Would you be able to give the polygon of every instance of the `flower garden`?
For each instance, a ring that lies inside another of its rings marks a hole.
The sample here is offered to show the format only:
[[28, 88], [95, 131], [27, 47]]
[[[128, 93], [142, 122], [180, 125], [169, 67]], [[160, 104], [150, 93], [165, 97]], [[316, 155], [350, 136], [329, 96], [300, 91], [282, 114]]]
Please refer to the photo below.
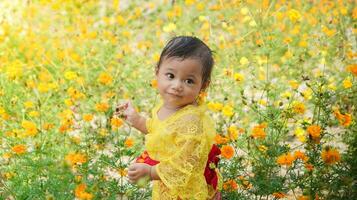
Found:
[[214, 51], [215, 65], [209, 90], [201, 96], [216, 124], [216, 141], [221, 151], [219, 167], [223, 179], [220, 188], [224, 199], [296, 199], [300, 200], [335, 199], [357, 199], [356, 181], [357, 161], [356, 157], [357, 139], [356, 107], [357, 103], [357, 55], [356, 28], [357, 10], [353, 0], [322, 1], [216, 0], [205, 1], [191, 0], [155, 0], [151, 1], [97, 0], [12, 0], [0, 1], [0, 198], [6, 199], [150, 199], [151, 191], [150, 184], [137, 185], [129, 183], [126, 176], [128, 167], [143, 151], [144, 137], [121, 119], [113, 116], [114, 106], [124, 99], [131, 99], [139, 112], [147, 116], [159, 99], [156, 89], [154, 70], [162, 48], [169, 39], [176, 35], [194, 35], [206, 42]]

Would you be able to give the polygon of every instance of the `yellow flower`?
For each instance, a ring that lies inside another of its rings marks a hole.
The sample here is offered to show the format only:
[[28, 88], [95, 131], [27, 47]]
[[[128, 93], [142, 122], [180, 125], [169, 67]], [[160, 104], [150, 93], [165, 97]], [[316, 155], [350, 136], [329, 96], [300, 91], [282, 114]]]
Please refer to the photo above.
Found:
[[76, 72], [70, 71], [66, 71], [64, 74], [65, 79], [69, 80], [73, 80], [77, 78], [78, 77]]
[[243, 15], [247, 15], [249, 13], [249, 9], [246, 7], [244, 7], [240, 9], [240, 13]]
[[31, 108], [34, 106], [33, 102], [29, 101], [25, 101], [27, 102], [24, 102], [24, 105], [26, 109]]
[[219, 103], [209, 102], [207, 105], [210, 110], [215, 111], [217, 112], [222, 110], [223, 106], [223, 104]]
[[347, 89], [352, 87], [352, 83], [350, 78], [348, 76], [347, 78], [343, 80], [343, 86], [346, 90]]
[[40, 115], [38, 111], [30, 111], [29, 114], [30, 117], [38, 117]]
[[25, 120], [23, 121], [22, 122], [22, 126], [25, 130], [26, 132], [24, 133], [28, 136], [34, 136], [36, 135], [38, 131], [36, 125], [32, 122]]
[[292, 104], [292, 108], [294, 112], [300, 114], [304, 114], [305, 110], [305, 106], [304, 104], [300, 102], [294, 101]]
[[296, 128], [294, 132], [295, 136], [297, 137], [300, 142], [304, 142], [306, 141], [306, 137], [305, 132], [302, 128], [298, 127], [300, 128]]
[[234, 141], [235, 140], [237, 139], [238, 135], [238, 130], [236, 126], [235, 125], [231, 125], [228, 129], [229, 138]]
[[240, 82], [244, 80], [244, 76], [243, 75], [239, 73], [235, 73], [234, 76], [234, 80], [238, 82]]
[[328, 147], [326, 148], [322, 151], [321, 156], [325, 163], [329, 165], [335, 164], [335, 163], [340, 161], [341, 158], [340, 157], [339, 151], [336, 149], [330, 148]]
[[249, 60], [245, 57], [242, 57], [240, 60], [240, 64], [242, 65], [246, 65], [249, 64]]
[[290, 86], [294, 89], [297, 89], [299, 87], [299, 83], [298, 82], [294, 80], [290, 80], [289, 82]]
[[300, 20], [301, 19], [301, 15], [297, 10], [293, 9], [289, 10], [287, 14], [288, 14], [289, 19], [293, 22], [296, 22]]
[[230, 117], [234, 115], [233, 108], [231, 106], [227, 105], [225, 105], [222, 109], [223, 116], [224, 115], [228, 117]]
[[112, 83], [113, 79], [112, 76], [107, 73], [103, 72], [99, 75], [98, 82], [104, 85], [108, 85]]
[[173, 23], [169, 23], [169, 24], [163, 27], [163, 31], [166, 32], [172, 32], [176, 30], [176, 25]]

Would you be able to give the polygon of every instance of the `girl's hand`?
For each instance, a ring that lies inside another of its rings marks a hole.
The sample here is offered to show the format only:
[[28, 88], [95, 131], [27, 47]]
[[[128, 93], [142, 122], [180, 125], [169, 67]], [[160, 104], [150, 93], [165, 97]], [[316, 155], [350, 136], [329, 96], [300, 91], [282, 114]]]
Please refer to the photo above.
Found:
[[134, 183], [136, 183], [141, 177], [150, 176], [150, 170], [151, 166], [147, 164], [143, 163], [134, 163], [130, 165], [128, 169], [128, 174], [129, 182]]
[[136, 111], [134, 107], [131, 102], [132, 101], [128, 101], [124, 103], [117, 106], [115, 114], [121, 116], [123, 116], [126, 121], [132, 125], [136, 126], [135, 125], [138, 121], [140, 117], [138, 113]]

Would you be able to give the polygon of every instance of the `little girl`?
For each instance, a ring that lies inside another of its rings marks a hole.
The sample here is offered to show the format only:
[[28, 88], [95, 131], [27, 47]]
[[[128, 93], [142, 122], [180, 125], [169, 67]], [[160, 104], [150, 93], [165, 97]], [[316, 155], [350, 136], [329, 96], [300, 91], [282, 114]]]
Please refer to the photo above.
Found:
[[217, 191], [218, 178], [216, 170], [218, 159], [219, 150], [214, 144], [215, 131], [213, 122], [206, 112], [206, 107], [198, 102], [199, 95], [209, 86], [211, 73], [214, 62], [210, 48], [196, 37], [181, 36], [172, 38], [162, 51], [156, 70], [157, 87], [162, 100], [152, 109], [152, 118], [146, 119], [136, 112], [130, 101], [116, 107], [117, 112], [121, 111], [125, 118], [131, 125], [147, 135], [145, 143], [146, 150], [142, 156], [138, 158], [136, 163], [130, 165], [128, 169], [128, 177], [131, 182], [137, 182], [141, 177], [149, 176], [153, 182], [152, 200], [197, 200], [220, 199], [220, 195]]

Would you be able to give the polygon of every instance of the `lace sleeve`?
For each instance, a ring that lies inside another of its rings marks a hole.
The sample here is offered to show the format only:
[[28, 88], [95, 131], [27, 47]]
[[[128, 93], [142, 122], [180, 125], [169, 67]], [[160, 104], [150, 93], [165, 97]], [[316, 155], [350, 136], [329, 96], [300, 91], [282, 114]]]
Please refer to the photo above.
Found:
[[203, 170], [207, 156], [205, 152], [205, 139], [203, 138], [202, 121], [199, 116], [193, 114], [180, 117], [167, 127], [175, 132], [176, 136], [174, 140], [175, 145], [171, 148], [175, 149], [175, 153], [170, 157], [166, 159], [160, 160], [160, 164], [158, 164], [156, 168], [159, 176], [163, 183], [170, 189], [170, 194], [180, 196], [180, 192], [184, 191], [188, 191], [190, 186], [189, 182], [193, 174], [203, 174]]

